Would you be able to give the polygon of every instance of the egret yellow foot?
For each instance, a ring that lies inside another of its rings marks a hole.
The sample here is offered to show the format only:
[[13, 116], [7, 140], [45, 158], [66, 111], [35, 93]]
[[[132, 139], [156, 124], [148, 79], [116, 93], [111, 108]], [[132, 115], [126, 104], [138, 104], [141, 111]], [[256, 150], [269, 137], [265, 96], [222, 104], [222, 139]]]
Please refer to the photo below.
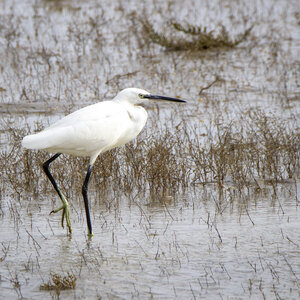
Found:
[[90, 239], [95, 235], [93, 233], [88, 233], [88, 238]]
[[62, 198], [63, 205], [57, 209], [51, 211], [50, 214], [55, 213], [56, 213], [62, 210], [63, 211], [62, 214], [61, 224], [64, 229], [64, 219], [66, 219], [66, 223], [68, 228], [69, 233], [71, 234], [72, 232], [71, 224], [69, 215], [69, 206], [67, 201], [63, 195]]

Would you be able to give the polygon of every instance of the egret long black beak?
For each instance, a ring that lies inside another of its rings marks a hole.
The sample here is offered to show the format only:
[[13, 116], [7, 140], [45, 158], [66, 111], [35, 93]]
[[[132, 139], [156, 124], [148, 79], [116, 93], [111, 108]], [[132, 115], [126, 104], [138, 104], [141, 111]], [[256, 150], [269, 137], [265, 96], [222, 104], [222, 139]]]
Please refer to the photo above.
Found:
[[155, 100], [162, 100], [175, 102], [179, 102], [186, 103], [186, 102], [187, 101], [176, 98], [169, 97], [157, 95], [147, 94], [148, 95], [143, 95], [143, 99], [144, 98]]

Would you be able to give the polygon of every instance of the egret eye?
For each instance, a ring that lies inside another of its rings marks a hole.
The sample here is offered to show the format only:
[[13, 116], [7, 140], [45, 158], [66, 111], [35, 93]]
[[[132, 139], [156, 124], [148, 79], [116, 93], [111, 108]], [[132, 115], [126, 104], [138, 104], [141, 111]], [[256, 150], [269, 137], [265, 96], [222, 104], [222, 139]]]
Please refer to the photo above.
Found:
[[144, 95], [142, 94], [138, 94], [139, 98], [142, 99], [144, 98]]

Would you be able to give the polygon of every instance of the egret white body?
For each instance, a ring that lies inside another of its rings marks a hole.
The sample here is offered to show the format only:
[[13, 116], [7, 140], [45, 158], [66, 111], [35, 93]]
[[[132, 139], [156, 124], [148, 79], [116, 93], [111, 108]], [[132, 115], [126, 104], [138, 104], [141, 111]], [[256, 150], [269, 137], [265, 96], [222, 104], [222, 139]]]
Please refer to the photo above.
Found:
[[145, 109], [138, 105], [151, 99], [181, 102], [186, 102], [182, 100], [163, 96], [153, 95], [144, 90], [135, 88], [127, 88], [118, 93], [116, 97], [111, 101], [100, 102], [73, 112], [37, 134], [29, 135], [23, 138], [22, 142], [22, 146], [28, 149], [42, 149], [56, 154], [43, 165], [44, 170], [60, 197], [63, 203], [62, 207], [51, 212], [57, 212], [63, 209], [62, 222], [62, 226], [65, 217], [70, 234], [71, 232], [71, 226], [69, 216], [68, 203], [58, 187], [49, 170], [50, 163], [63, 153], [79, 156], [86, 156], [90, 157], [90, 163], [84, 184], [82, 189], [85, 205], [89, 235], [92, 235], [92, 230], [90, 218], [87, 191], [88, 183], [91, 173], [92, 167], [99, 154], [119, 146], [123, 145], [132, 140], [139, 134], [144, 127], [146, 123], [148, 115]]

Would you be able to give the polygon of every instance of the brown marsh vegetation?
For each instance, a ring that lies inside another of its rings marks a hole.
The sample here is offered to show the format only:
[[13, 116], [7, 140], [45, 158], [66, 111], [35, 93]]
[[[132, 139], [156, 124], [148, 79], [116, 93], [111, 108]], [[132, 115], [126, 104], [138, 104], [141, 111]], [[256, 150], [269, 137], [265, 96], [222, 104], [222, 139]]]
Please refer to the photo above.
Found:
[[[99, 157], [94, 167], [95, 172], [93, 182], [95, 189], [99, 191], [109, 189], [122, 191], [129, 194], [134, 191], [143, 194], [149, 192], [155, 196], [159, 192], [175, 194], [179, 191], [183, 192], [196, 185], [215, 184], [218, 189], [223, 189], [226, 183], [241, 194], [251, 188], [260, 189], [262, 184], [272, 185], [275, 193], [277, 184], [294, 180], [299, 170], [300, 144], [300, 133], [297, 124], [297, 120], [287, 122], [266, 114], [261, 111], [248, 111], [241, 118], [220, 124], [216, 118], [208, 128], [199, 130], [203, 125], [188, 126], [185, 122], [181, 122], [174, 132], [165, 127], [158, 135], [152, 135], [145, 132], [132, 143], [104, 154]], [[23, 136], [29, 133], [28, 128], [20, 130], [14, 128], [9, 130], [10, 134], [9, 148], [1, 153], [2, 182], [6, 182], [3, 191], [7, 188], [12, 190], [18, 195], [22, 195], [24, 189], [33, 192], [37, 196], [51, 189], [40, 166], [50, 155], [41, 151], [20, 151], [20, 142]], [[54, 176], [59, 180], [66, 193], [74, 193], [72, 197], [79, 194], [88, 163], [87, 159], [65, 156], [52, 166]], [[36, 131], [42, 130], [38, 124]], [[5, 168], [6, 164], [12, 168]]]
[[76, 277], [72, 274], [68, 273], [67, 275], [63, 276], [59, 274], [53, 274], [55, 273], [51, 274], [51, 278], [48, 283], [46, 283], [40, 286], [40, 290], [48, 290], [46, 291], [52, 290], [56, 290], [57, 294], [58, 293], [62, 290], [71, 289], [75, 289], [76, 287]]

